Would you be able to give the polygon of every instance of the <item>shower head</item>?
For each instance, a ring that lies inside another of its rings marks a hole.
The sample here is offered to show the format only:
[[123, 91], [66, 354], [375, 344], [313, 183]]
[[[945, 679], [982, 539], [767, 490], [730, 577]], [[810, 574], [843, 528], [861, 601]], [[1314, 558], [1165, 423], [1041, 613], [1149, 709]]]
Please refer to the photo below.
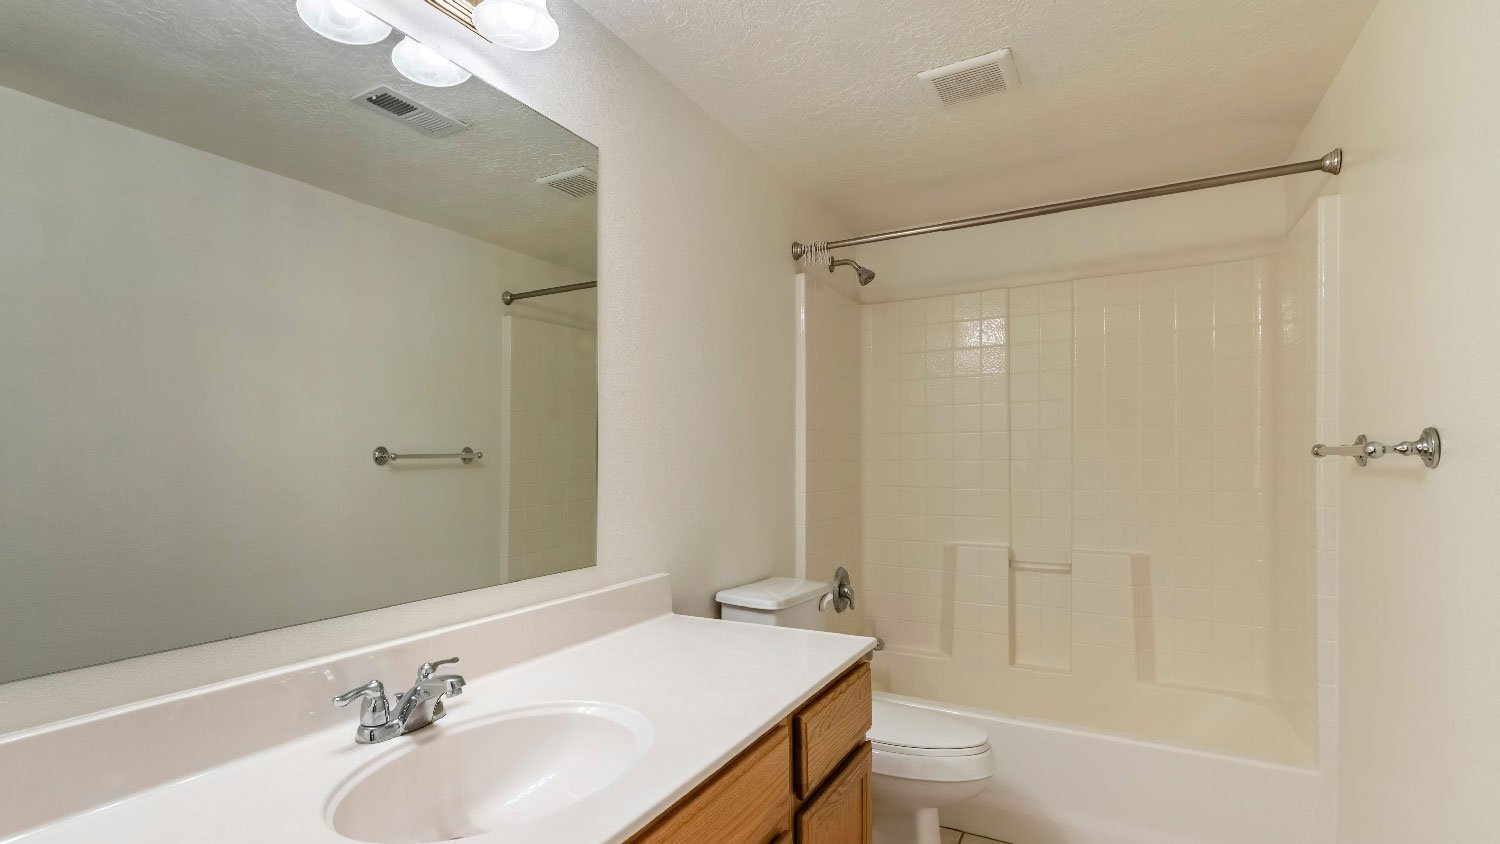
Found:
[[841, 259], [832, 261], [829, 265], [829, 272], [840, 266], [848, 266], [853, 268], [857, 272], [858, 281], [861, 286], [866, 286], [875, 279], [876, 275], [874, 272], [849, 259]]

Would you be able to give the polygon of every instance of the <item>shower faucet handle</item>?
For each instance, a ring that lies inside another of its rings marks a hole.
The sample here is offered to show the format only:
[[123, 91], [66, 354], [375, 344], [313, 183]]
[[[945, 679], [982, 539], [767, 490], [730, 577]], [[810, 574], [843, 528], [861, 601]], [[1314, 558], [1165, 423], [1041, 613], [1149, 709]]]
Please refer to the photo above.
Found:
[[848, 572], [844, 567], [840, 566], [835, 573], [832, 590], [820, 599], [818, 607], [819, 611], [824, 611], [831, 602], [836, 612], [841, 613], [847, 610], [855, 608], [854, 594]]

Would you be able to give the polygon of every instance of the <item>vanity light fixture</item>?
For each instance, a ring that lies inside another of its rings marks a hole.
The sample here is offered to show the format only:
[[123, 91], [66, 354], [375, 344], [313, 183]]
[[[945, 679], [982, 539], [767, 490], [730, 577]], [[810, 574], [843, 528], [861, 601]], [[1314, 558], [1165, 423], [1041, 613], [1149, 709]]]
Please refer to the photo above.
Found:
[[401, 75], [413, 82], [432, 87], [448, 87], [460, 84], [470, 78], [471, 73], [446, 58], [431, 48], [413, 39], [408, 35], [392, 51], [392, 62]]
[[495, 43], [508, 48], [523, 51], [539, 51], [555, 45], [559, 37], [559, 27], [547, 8], [547, 0], [484, 0], [473, 9], [472, 16], [473, 24], [480, 34]]
[[315, 32], [339, 43], [351, 45], [366, 45], [378, 43], [388, 37], [393, 28], [348, 0], [296, 0], [297, 11], [302, 20]]

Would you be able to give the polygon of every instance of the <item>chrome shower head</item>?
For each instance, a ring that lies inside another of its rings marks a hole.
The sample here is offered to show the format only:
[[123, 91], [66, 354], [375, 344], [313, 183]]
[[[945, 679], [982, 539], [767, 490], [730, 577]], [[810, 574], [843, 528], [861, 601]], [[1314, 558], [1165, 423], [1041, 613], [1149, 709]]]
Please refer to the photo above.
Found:
[[840, 259], [830, 262], [829, 267], [829, 272], [833, 272], [836, 267], [843, 266], [848, 266], [853, 268], [856, 272], [859, 284], [865, 286], [872, 282], [876, 276], [874, 272], [849, 259]]

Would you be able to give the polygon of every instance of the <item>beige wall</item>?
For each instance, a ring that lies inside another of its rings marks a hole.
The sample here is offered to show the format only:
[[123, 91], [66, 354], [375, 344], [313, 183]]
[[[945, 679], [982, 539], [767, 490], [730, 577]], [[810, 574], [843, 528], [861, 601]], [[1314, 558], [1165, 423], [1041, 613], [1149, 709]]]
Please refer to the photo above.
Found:
[[[1339, 410], [1344, 441], [1361, 432], [1381, 440], [1410, 438], [1428, 424], [1441, 428], [1446, 452], [1441, 467], [1429, 472], [1413, 460], [1389, 459], [1361, 471], [1345, 460], [1340, 468], [1341, 570], [1339, 681], [1340, 841], [1356, 844], [1493, 840], [1497, 832], [1495, 796], [1500, 790], [1500, 720], [1494, 716], [1500, 695], [1500, 612], [1496, 612], [1500, 452], [1490, 446], [1500, 417], [1500, 347], [1495, 326], [1500, 300], [1494, 267], [1500, 266], [1500, 167], [1495, 164], [1495, 139], [1500, 136], [1500, 103], [1493, 86], [1500, 73], [1500, 6], [1489, 0], [1385, 0], [1377, 8], [1292, 157], [1303, 157], [1338, 144], [1345, 148], [1345, 173], [1336, 180], [1342, 206], [1343, 254]], [[1323, 179], [1299, 177], [1293, 201], [1301, 204]]]
[[600, 468], [599, 565], [593, 568], [0, 687], [0, 731], [98, 709], [664, 570], [671, 571], [677, 609], [711, 615], [717, 588], [794, 570], [793, 448], [794, 404], [794, 269], [785, 251], [792, 240], [842, 235], [835, 222], [706, 116], [616, 38], [565, 0], [551, 2], [564, 38], [545, 53], [516, 53], [485, 44], [423, 3], [371, 0], [370, 10], [466, 64], [479, 75], [601, 147], [600, 240]]

